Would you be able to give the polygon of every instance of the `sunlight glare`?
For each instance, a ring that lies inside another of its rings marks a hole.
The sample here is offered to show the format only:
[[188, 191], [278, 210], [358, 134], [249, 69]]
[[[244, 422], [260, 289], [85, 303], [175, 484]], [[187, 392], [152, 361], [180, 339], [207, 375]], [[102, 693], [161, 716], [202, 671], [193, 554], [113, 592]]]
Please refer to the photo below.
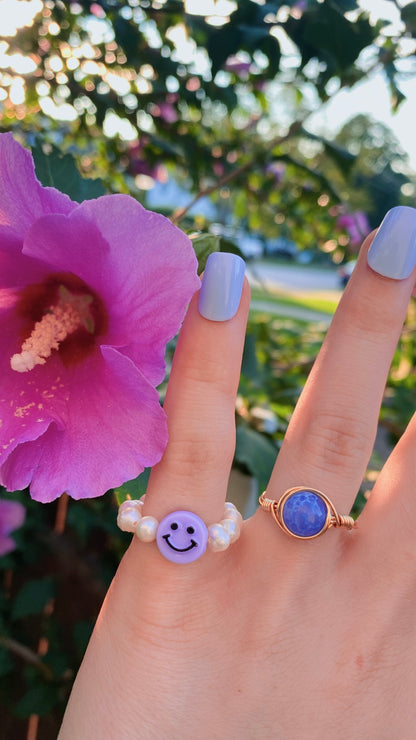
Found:
[[38, 67], [34, 60], [19, 53], [7, 54], [8, 45], [7, 42], [0, 42], [0, 68], [5, 69], [9, 68], [12, 69], [19, 74], [28, 74], [34, 71]]
[[136, 140], [138, 136], [138, 130], [126, 119], [121, 118], [113, 110], [108, 110], [105, 116], [103, 127], [104, 133], [109, 139], [119, 135], [121, 139], [128, 141]]
[[34, 18], [36, 14], [42, 11], [43, 3], [39, 0], [0, 0], [0, 24], [1, 34], [3, 37], [14, 36], [18, 29], [24, 26], [31, 26]]
[[9, 91], [9, 97], [11, 102], [15, 105], [22, 105], [25, 101], [25, 84], [23, 78], [19, 77], [16, 77], [10, 86]]
[[193, 15], [210, 16], [227, 17], [237, 9], [237, 3], [230, 0], [185, 0], [185, 12]]

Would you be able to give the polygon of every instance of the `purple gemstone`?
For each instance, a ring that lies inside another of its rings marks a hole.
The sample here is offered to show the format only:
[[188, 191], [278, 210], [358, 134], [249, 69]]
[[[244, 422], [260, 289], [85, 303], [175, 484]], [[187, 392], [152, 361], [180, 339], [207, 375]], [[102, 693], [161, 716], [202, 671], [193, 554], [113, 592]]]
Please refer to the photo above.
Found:
[[284, 504], [282, 515], [284, 523], [288, 530], [295, 535], [302, 537], [311, 537], [320, 533], [323, 529], [325, 525], [328, 511], [327, 505], [320, 496], [312, 491], [306, 489], [297, 491], [290, 495]]

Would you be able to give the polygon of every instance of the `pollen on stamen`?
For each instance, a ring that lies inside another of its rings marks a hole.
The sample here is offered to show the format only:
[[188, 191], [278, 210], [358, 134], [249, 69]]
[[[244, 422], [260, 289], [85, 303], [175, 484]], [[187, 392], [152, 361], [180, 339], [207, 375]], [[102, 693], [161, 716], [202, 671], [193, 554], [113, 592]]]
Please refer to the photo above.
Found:
[[68, 336], [81, 327], [85, 328], [90, 332], [94, 330], [93, 323], [89, 308], [92, 300], [92, 296], [84, 295], [71, 295], [67, 289], [61, 286], [59, 304], [50, 307], [48, 312], [36, 323], [30, 336], [23, 342], [20, 353], [14, 354], [10, 359], [11, 368], [18, 372], [27, 372], [31, 370], [37, 365], [43, 365], [51, 355], [53, 350], [58, 350], [60, 345]]

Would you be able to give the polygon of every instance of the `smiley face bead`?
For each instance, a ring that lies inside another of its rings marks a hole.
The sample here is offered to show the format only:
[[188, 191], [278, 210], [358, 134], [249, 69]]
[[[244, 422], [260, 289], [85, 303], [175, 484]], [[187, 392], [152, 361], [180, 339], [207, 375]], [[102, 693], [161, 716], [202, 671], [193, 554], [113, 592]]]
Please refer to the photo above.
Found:
[[240, 536], [243, 520], [235, 505], [229, 502], [225, 502], [223, 518], [220, 522], [207, 527], [200, 517], [192, 512], [181, 510], [170, 513], [159, 523], [155, 517], [148, 515], [143, 516], [143, 507], [145, 496], [138, 500], [127, 500], [120, 505], [117, 522], [120, 529], [126, 532], [135, 533], [137, 539], [144, 543], [150, 543], [155, 540], [160, 552], [166, 559], [179, 564], [186, 564], [192, 562], [202, 556], [208, 547], [214, 553], [224, 551]]
[[193, 513], [188, 511], [178, 511], [168, 514], [160, 523], [157, 531], [156, 542], [160, 552], [164, 557], [172, 562], [182, 564], [189, 563], [196, 560], [204, 554], [208, 540], [208, 531], [206, 526], [200, 517]]

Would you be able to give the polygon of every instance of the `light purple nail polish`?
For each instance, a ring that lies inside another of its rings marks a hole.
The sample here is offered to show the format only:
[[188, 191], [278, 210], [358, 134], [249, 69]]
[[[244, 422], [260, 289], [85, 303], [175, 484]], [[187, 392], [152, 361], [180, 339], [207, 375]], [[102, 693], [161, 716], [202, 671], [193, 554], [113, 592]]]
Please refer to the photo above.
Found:
[[214, 321], [225, 321], [230, 319], [234, 316], [238, 309], [241, 297], [245, 271], [245, 262], [236, 254], [215, 252], [210, 255], [206, 264], [199, 299], [199, 311], [204, 318]]
[[380, 226], [368, 252], [367, 259], [369, 266], [376, 272], [386, 277], [398, 280], [407, 278], [412, 272], [416, 264], [416, 209], [405, 206], [398, 206], [388, 211]]

